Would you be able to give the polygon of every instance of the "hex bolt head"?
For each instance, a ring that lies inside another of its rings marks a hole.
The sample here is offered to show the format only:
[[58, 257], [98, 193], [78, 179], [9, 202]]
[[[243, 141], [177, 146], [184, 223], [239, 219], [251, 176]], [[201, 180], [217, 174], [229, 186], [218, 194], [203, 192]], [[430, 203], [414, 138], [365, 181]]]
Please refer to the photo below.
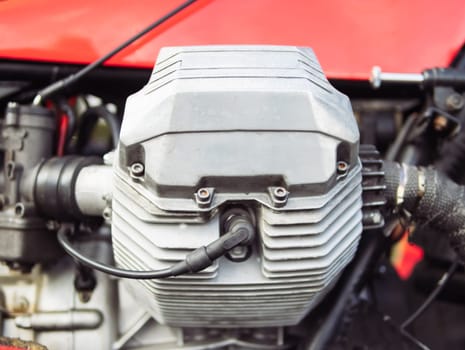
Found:
[[140, 177], [144, 174], [145, 168], [143, 164], [139, 162], [134, 162], [130, 167], [130, 175], [133, 177]]

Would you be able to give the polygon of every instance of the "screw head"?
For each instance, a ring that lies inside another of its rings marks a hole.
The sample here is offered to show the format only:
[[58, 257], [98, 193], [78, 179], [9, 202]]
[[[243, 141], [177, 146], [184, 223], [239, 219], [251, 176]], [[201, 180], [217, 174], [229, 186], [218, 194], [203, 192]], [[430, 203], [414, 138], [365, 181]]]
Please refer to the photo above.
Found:
[[213, 197], [214, 192], [214, 188], [210, 187], [211, 188], [200, 188], [195, 194], [195, 200], [197, 203], [199, 207], [206, 208], [211, 204]]
[[278, 200], [284, 200], [286, 199], [288, 195], [288, 191], [283, 187], [276, 187], [275, 189], [274, 187], [273, 193], [274, 197]]
[[288, 200], [289, 194], [289, 193], [286, 188], [279, 186], [275, 187], [268, 187], [268, 192], [271, 200], [275, 208], [276, 207], [281, 207], [285, 206]]
[[447, 97], [445, 103], [447, 108], [452, 111], [457, 111], [463, 108], [465, 103], [465, 102], [462, 96], [458, 93], [453, 93]]
[[197, 192], [197, 196], [199, 200], [203, 201], [207, 201], [210, 197], [211, 196], [210, 191], [206, 188], [200, 188]]
[[337, 171], [339, 174], [343, 174], [347, 172], [349, 168], [349, 164], [343, 161], [338, 161], [337, 164]]
[[140, 177], [144, 174], [145, 168], [143, 164], [139, 162], [136, 162], [132, 164], [130, 168], [130, 172], [131, 176], [136, 177]]

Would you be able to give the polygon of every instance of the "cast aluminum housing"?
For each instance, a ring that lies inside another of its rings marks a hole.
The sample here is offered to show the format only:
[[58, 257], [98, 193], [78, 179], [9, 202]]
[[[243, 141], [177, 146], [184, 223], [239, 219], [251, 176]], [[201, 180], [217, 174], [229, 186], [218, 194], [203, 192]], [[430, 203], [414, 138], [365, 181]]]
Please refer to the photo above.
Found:
[[[234, 262], [223, 257], [201, 273], [159, 280], [128, 281], [127, 286], [159, 323], [183, 327], [256, 327], [292, 325], [298, 323], [330, 289], [355, 253], [362, 230], [361, 167], [358, 157], [358, 129], [348, 98], [329, 85], [312, 50], [307, 48], [272, 46], [203, 46], [197, 47], [172, 47], [161, 50], [150, 80], [144, 88], [127, 99], [117, 158], [114, 164], [114, 186], [112, 232], [116, 263], [121, 267], [137, 270], [161, 269], [183, 259], [187, 253], [218, 238], [222, 232], [221, 215], [227, 207], [243, 205], [253, 212], [256, 221], [257, 235], [251, 256], [243, 262]], [[203, 203], [195, 195], [201, 188], [207, 188], [213, 195]], [[278, 199], [272, 194], [277, 187], [284, 187], [289, 193], [286, 199]]]

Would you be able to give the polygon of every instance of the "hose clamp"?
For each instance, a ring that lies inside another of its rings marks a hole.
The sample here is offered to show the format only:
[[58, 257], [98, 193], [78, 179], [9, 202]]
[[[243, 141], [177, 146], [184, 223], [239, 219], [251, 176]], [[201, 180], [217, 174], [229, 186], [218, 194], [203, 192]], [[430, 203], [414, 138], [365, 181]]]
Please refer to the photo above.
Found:
[[401, 164], [400, 175], [399, 180], [399, 184], [397, 188], [396, 199], [396, 207], [398, 207], [402, 205], [404, 201], [405, 190], [408, 177], [407, 178], [407, 173], [408, 169], [406, 164]]
[[418, 186], [417, 195], [419, 200], [424, 196], [426, 189], [426, 177], [424, 172], [422, 168], [418, 168]]

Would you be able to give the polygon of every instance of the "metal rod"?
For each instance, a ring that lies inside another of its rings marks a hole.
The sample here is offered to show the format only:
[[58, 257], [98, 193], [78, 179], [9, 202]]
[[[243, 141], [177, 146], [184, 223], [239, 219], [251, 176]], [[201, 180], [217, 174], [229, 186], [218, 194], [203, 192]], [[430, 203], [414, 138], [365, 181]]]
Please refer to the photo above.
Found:
[[381, 68], [377, 66], [374, 66], [371, 72], [370, 82], [373, 88], [378, 89], [382, 83], [388, 82], [400, 84], [422, 84], [425, 79], [423, 73], [398, 73], [382, 72]]

